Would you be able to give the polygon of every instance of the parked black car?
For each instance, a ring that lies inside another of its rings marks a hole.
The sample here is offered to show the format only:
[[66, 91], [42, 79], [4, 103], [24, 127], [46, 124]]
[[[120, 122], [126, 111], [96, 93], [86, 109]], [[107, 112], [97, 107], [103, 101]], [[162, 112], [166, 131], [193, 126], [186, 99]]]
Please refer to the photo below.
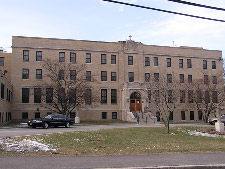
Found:
[[41, 118], [37, 120], [31, 120], [28, 122], [28, 126], [29, 126], [33, 127], [31, 128], [42, 127], [46, 129], [51, 126], [57, 127], [60, 126], [64, 126], [68, 128], [70, 127], [70, 125], [74, 124], [74, 119], [70, 118], [68, 118], [64, 115], [60, 114], [52, 114], [48, 115], [43, 118]]
[[[216, 125], [214, 124], [216, 123], [218, 119], [216, 118], [210, 118], [209, 120], [208, 118], [208, 122], [212, 125]], [[224, 123], [225, 126], [225, 115], [222, 115], [221, 118], [221, 122]]]

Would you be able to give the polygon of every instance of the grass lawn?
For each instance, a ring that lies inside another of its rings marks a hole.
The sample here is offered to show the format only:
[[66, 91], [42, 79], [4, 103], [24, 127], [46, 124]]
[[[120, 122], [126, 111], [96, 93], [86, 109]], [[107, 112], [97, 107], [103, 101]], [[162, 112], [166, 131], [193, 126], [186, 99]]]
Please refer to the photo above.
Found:
[[49, 152], [23, 153], [10, 153], [0, 152], [0, 155], [44, 155], [137, 155], [142, 154], [165, 153], [185, 153], [196, 152], [200, 153], [219, 152], [225, 152], [225, 138], [215, 138], [199, 136], [190, 136], [186, 131], [193, 131], [199, 128], [195, 127], [171, 127], [171, 134], [169, 135], [165, 133], [166, 131], [164, 127], [152, 127], [146, 128], [113, 129], [107, 130], [94, 131], [86, 132], [75, 132], [59, 134], [55, 134], [36, 136], [16, 138], [14, 139], [21, 140], [25, 138], [33, 140], [46, 144], [52, 144], [57, 150], [57, 154], [52, 154]]

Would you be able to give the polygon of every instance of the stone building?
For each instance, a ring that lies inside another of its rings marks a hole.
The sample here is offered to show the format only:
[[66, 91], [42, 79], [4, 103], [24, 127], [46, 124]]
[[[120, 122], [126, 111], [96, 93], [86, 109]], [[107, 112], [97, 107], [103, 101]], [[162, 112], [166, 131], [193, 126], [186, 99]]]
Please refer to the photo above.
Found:
[[0, 48], [0, 69], [5, 75], [10, 82], [11, 78], [11, 59], [12, 53], [7, 53], [3, 51], [5, 50]]
[[0, 94], [0, 125], [1, 125], [11, 120], [11, 116], [12, 98], [12, 94], [13, 90], [12, 86], [10, 82], [11, 76], [11, 58], [12, 54], [10, 53], [6, 53], [3, 48], [0, 48], [0, 83], [1, 87]]
[[[151, 111], [154, 116], [159, 116], [156, 108], [151, 106], [148, 93], [146, 90], [146, 83], [153, 80], [154, 78], [169, 75], [174, 79], [178, 79], [185, 82], [190, 80], [203, 79], [205, 75], [210, 76], [218, 76], [222, 78], [223, 71], [222, 52], [217, 50], [207, 50], [202, 48], [192, 47], [174, 47], [147, 45], [131, 40], [115, 42], [106, 42], [48, 38], [28, 37], [14, 36], [12, 40], [11, 82], [14, 87], [14, 96], [12, 114], [12, 119], [29, 119], [36, 118], [51, 112], [41, 106], [42, 103], [34, 103], [34, 89], [37, 84], [45, 81], [45, 73], [40, 63], [47, 58], [54, 60], [58, 60], [62, 59], [66, 62], [71, 62], [75, 64], [86, 64], [86, 74], [95, 75], [98, 82], [99, 91], [98, 93], [101, 103], [97, 106], [88, 105], [83, 108], [76, 110], [72, 116], [79, 114], [80, 120], [112, 120], [117, 119], [127, 121], [127, 112], [146, 112]], [[200, 121], [197, 110], [183, 105], [173, 113], [173, 117], [171, 120], [175, 122], [187, 122]], [[184, 99], [188, 99], [187, 93]], [[180, 115], [182, 111], [184, 115]]]
[[0, 83], [1, 87], [0, 92], [0, 125], [7, 123], [9, 121], [11, 121], [12, 114], [11, 112], [12, 104], [13, 88], [11, 84], [7, 78], [6, 79], [5, 73], [0, 70]]

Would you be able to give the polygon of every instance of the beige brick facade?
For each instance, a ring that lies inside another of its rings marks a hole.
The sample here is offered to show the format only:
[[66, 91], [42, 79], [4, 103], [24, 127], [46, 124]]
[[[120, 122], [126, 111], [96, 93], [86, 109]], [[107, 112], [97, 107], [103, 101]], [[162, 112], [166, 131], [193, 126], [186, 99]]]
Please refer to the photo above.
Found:
[[9, 81], [1, 71], [0, 72], [0, 104], [0, 125], [4, 124], [11, 120], [11, 111], [12, 107], [13, 93], [13, 88]]
[[[222, 59], [222, 52], [215, 50], [206, 50], [201, 48], [189, 47], [173, 47], [146, 45], [131, 40], [115, 42], [108, 42], [90, 41], [61, 39], [24, 37], [14, 36], [12, 42], [11, 82], [14, 87], [14, 96], [12, 114], [12, 118], [16, 120], [29, 118], [28, 119], [35, 118], [35, 113], [40, 113], [41, 116], [51, 111], [45, 109], [39, 104], [33, 102], [34, 98], [33, 94], [34, 86], [45, 81], [45, 76], [46, 72], [42, 71], [43, 76], [42, 80], [36, 80], [36, 69], [42, 69], [41, 62], [36, 60], [37, 51], [42, 52], [42, 60], [47, 58], [55, 60], [59, 60], [59, 52], [65, 52], [65, 62], [70, 62], [70, 52], [76, 53], [76, 64], [86, 64], [87, 71], [91, 71], [91, 74], [95, 75], [98, 82], [99, 92], [99, 98], [101, 98], [101, 89], [107, 89], [107, 103], [96, 106], [88, 106], [76, 111], [82, 120], [101, 120], [105, 118], [109, 120], [117, 119], [122, 120], [127, 120], [126, 113], [130, 111], [130, 96], [135, 91], [141, 93], [141, 109], [144, 113], [146, 106], [155, 116], [157, 111], [155, 107], [151, 107], [149, 103], [147, 93], [142, 91], [145, 87], [145, 73], [150, 73], [150, 78], [152, 81], [154, 73], [165, 74], [171, 73], [174, 79], [178, 79], [180, 74], [184, 74], [184, 80], [187, 81], [188, 75], [192, 75], [192, 79], [203, 79], [203, 72], [209, 76], [218, 75], [222, 77], [223, 70]], [[184, 110], [186, 118], [184, 122], [194, 122], [189, 118], [190, 111], [194, 111], [194, 121], [199, 122], [198, 113], [195, 109], [183, 106], [174, 112], [173, 122], [181, 122], [181, 118], [180, 111]], [[22, 103], [22, 88], [29, 88], [29, 103]], [[117, 103], [111, 103], [111, 93], [112, 89], [116, 89], [117, 95]], [[29, 78], [22, 80], [22, 72], [24, 69], [29, 70]], [[107, 71], [107, 80], [102, 82], [101, 78], [101, 71]], [[134, 73], [134, 82], [129, 82], [129, 71]], [[91, 63], [86, 63], [86, 53], [91, 54]], [[101, 58], [102, 53], [106, 55], [106, 64], [102, 64]], [[111, 73], [116, 71], [116, 81], [111, 81]], [[187, 59], [191, 60], [192, 67], [187, 69]], [[167, 67], [167, 58], [171, 58], [171, 67]], [[179, 68], [179, 59], [183, 59], [183, 68]], [[203, 60], [207, 60], [207, 69], [203, 69]], [[116, 63], [112, 65], [112, 56], [116, 58]], [[158, 58], [158, 66], [155, 65], [154, 58]], [[146, 57], [149, 59], [150, 66], [146, 65]], [[212, 62], [216, 64], [216, 68], [212, 70]], [[25, 59], [29, 54], [29, 60]]]
[[4, 73], [5, 70], [5, 75], [8, 80], [10, 81], [11, 79], [11, 61], [12, 53], [10, 53], [0, 52], [0, 70]]

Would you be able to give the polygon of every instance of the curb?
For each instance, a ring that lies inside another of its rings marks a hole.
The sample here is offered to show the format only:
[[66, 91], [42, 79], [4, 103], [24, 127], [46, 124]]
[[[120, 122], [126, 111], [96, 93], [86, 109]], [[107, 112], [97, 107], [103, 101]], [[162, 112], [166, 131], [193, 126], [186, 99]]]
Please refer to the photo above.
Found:
[[133, 167], [117, 168], [94, 168], [97, 169], [225, 169], [225, 164], [212, 164], [210, 165], [188, 165], [172, 166], [165, 166], [149, 167]]

